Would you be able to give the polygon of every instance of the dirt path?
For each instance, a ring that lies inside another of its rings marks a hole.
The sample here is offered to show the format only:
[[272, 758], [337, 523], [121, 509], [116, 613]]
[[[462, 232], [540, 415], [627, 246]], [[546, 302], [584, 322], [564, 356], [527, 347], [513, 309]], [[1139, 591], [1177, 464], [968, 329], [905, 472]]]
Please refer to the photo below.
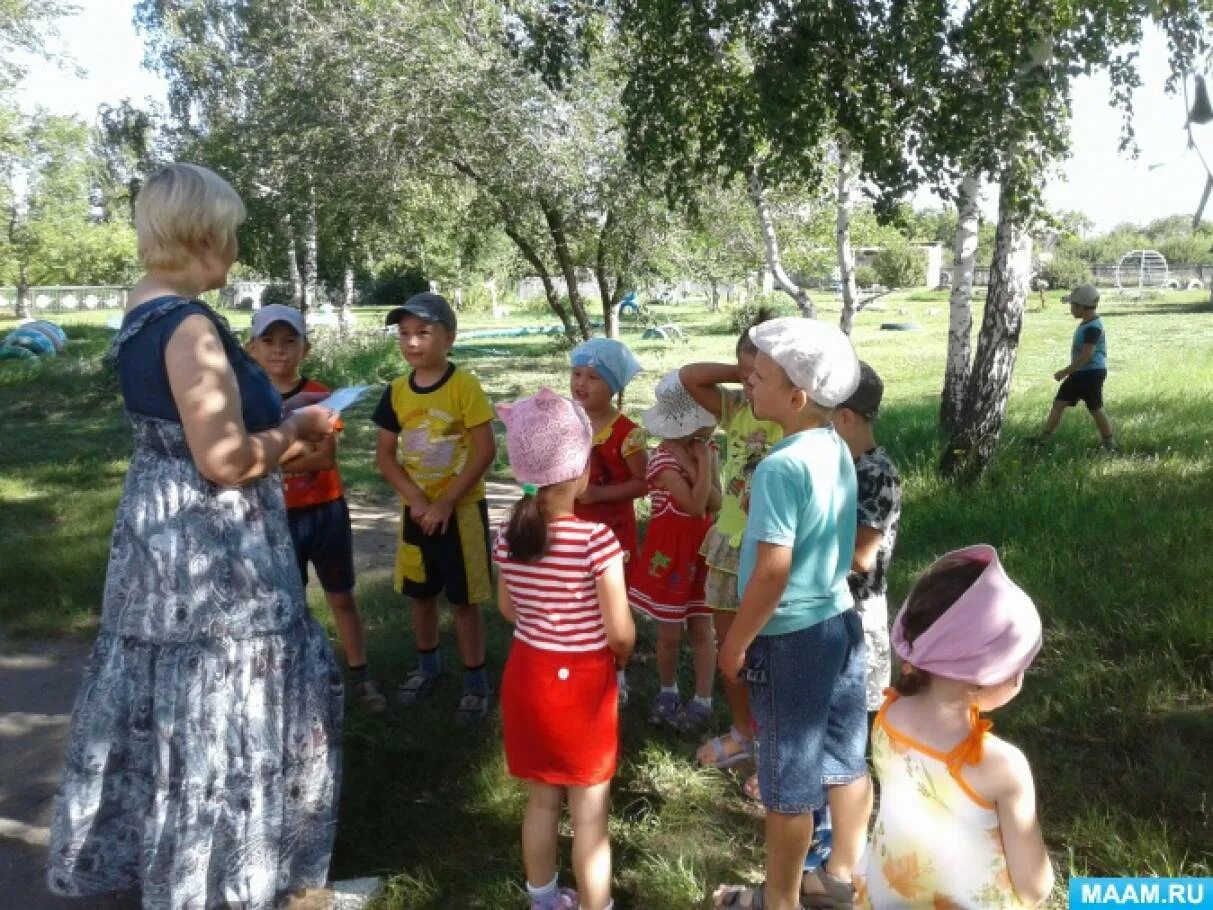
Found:
[[[0, 905], [27, 910], [83, 910], [90, 903], [55, 898], [44, 887], [51, 809], [64, 754], [72, 706], [92, 642], [72, 639], [12, 642], [0, 631], [0, 897]], [[361, 582], [391, 577], [400, 517], [396, 500], [350, 499], [358, 575]], [[519, 492], [516, 486], [492, 482], [488, 484], [490, 519], [494, 526], [501, 521]], [[354, 907], [362, 903], [353, 897], [337, 906]]]

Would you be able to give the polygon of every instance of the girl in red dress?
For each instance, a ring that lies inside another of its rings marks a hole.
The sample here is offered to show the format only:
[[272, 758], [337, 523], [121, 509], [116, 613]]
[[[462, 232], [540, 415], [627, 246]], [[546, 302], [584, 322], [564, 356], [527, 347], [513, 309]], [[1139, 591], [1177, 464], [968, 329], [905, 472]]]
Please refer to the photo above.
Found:
[[[699, 551], [720, 506], [721, 492], [715, 449], [709, 442], [716, 419], [689, 396], [675, 371], [663, 378], [656, 390], [656, 404], [644, 413], [643, 420], [647, 432], [662, 439], [648, 461], [647, 478], [650, 494], [651, 516], [640, 556], [629, 580], [629, 600], [633, 608], [658, 621], [656, 660], [661, 688], [650, 708], [650, 722], [669, 724], [688, 733], [700, 730], [711, 719], [715, 656], [715, 643], [711, 611], [706, 604], [704, 590], [707, 566]], [[684, 706], [677, 686], [677, 665], [684, 623], [691, 641], [695, 680], [695, 697]]]
[[644, 432], [617, 409], [624, 388], [642, 368], [625, 344], [614, 339], [593, 338], [577, 346], [570, 356], [572, 370], [570, 389], [573, 399], [583, 407], [591, 422], [594, 432], [588, 485], [576, 500], [575, 513], [578, 518], [607, 525], [615, 534], [625, 555], [625, 570], [629, 577], [636, 555], [638, 538], [634, 501], [646, 493], [646, 444]]
[[[634, 645], [635, 629], [627, 603], [622, 551], [612, 531], [603, 524], [581, 520], [573, 512], [575, 498], [586, 489], [593, 430], [583, 408], [545, 388], [532, 397], [496, 407], [506, 427], [506, 445], [512, 468], [524, 491], [497, 539], [493, 556], [499, 567], [497, 601], [502, 615], [514, 625], [514, 636], [503, 676], [501, 698], [504, 742], [509, 773], [528, 782], [529, 798], [522, 829], [524, 863], [532, 910], [610, 909], [611, 858], [607, 824], [609, 788], [618, 758], [618, 706], [616, 670], [625, 664]], [[557, 868], [558, 829], [566, 793], [574, 832], [573, 865], [579, 892], [559, 888]]]

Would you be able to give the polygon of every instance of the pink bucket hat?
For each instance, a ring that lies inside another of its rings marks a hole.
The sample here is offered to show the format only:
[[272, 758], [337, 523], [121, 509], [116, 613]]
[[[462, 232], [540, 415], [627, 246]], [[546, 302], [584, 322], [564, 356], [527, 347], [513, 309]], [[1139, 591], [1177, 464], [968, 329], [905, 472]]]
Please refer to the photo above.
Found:
[[580, 405], [544, 386], [535, 395], [509, 403], [498, 404], [495, 411], [506, 426], [506, 443], [509, 460], [516, 479], [521, 483], [540, 487], [556, 484], [579, 477], [586, 468], [592, 447], [592, 429], [589, 419]]
[[975, 582], [925, 631], [910, 644], [903, 635], [908, 598], [899, 611], [892, 626], [892, 645], [899, 657], [914, 667], [938, 676], [980, 686], [997, 685], [1015, 677], [1029, 666], [1042, 646], [1042, 623], [1037, 610], [1029, 596], [1006, 575], [993, 546], [979, 544], [951, 552], [935, 562], [956, 558], [983, 563], [985, 568]]

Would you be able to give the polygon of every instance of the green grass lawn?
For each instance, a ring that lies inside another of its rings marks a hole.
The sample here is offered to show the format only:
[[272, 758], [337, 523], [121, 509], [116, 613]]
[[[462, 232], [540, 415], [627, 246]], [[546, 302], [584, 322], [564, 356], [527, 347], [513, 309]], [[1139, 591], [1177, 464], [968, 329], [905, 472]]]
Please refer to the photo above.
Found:
[[[999, 547], [1009, 571], [1035, 598], [1045, 620], [1046, 645], [1019, 699], [994, 715], [998, 731], [1026, 749], [1035, 771], [1046, 838], [1062, 874], [1213, 876], [1212, 800], [1206, 763], [1213, 750], [1213, 617], [1208, 590], [1207, 542], [1213, 538], [1213, 312], [1197, 293], [1139, 302], [1109, 300], [1103, 309], [1111, 357], [1106, 403], [1124, 452], [1113, 459], [1097, 456], [1094, 427], [1083, 409], [1070, 412], [1051, 450], [1039, 455], [1021, 441], [1039, 430], [1055, 388], [1051, 373], [1066, 364], [1074, 322], [1052, 294], [1045, 310], [1034, 300], [1027, 314], [1003, 444], [987, 477], [969, 488], [942, 483], [933, 473], [940, 446], [935, 420], [946, 345], [947, 295], [923, 293], [885, 297], [886, 311], [860, 313], [854, 335], [858, 350], [885, 378], [887, 399], [877, 433], [904, 473], [905, 497], [901, 538], [893, 564], [891, 600], [898, 603], [917, 573], [942, 551], [981, 540]], [[110, 335], [97, 313], [65, 321], [71, 340], [67, 354], [43, 363], [0, 361], [0, 620], [17, 635], [88, 634], [95, 625], [113, 516], [130, 446], [114, 379], [99, 364]], [[521, 907], [519, 829], [524, 795], [506, 776], [496, 725], [472, 734], [453, 723], [459, 684], [452, 673], [430, 704], [377, 719], [350, 711], [335, 876], [385, 875], [390, 883], [382, 908]], [[617, 907], [656, 910], [701, 906], [717, 882], [749, 877], [761, 867], [761, 823], [739, 795], [739, 778], [694, 768], [691, 741], [648, 728], [642, 717], [655, 685], [650, 630], [642, 628], [613, 812]], [[467, 340], [454, 357], [477, 374], [495, 401], [567, 383], [566, 359], [551, 338], [532, 336]], [[626, 408], [634, 413], [648, 404], [659, 375], [689, 360], [730, 357], [734, 341], [724, 314], [689, 306], [657, 309], [688, 331], [688, 344], [640, 341], [638, 329], [624, 331], [647, 370], [629, 389]], [[393, 687], [412, 661], [407, 612], [385, 582], [360, 586], [376, 674]], [[325, 382], [384, 382], [401, 370], [394, 344], [370, 330], [382, 313], [364, 313], [368, 331], [340, 351], [321, 341], [314, 352], [314, 374]], [[343, 471], [353, 496], [388, 501], [373, 464], [372, 394], [351, 409], [342, 446]], [[508, 627], [487, 610], [492, 673], [499, 674], [508, 646]], [[885, 321], [919, 323], [918, 332], [881, 331]], [[448, 667], [458, 665], [449, 628], [443, 644]], [[552, 320], [524, 313], [510, 323], [543, 324]], [[468, 316], [464, 328], [486, 328], [491, 321]], [[329, 621], [316, 590], [311, 591], [318, 615]]]

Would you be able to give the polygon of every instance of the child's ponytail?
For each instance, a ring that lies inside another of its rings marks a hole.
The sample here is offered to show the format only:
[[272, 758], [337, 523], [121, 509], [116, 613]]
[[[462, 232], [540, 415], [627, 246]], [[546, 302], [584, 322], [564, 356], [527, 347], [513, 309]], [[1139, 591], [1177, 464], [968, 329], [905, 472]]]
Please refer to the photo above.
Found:
[[524, 486], [524, 494], [512, 507], [505, 531], [505, 536], [512, 558], [525, 562], [531, 562], [542, 556], [546, 549], [547, 537], [547, 522], [541, 507], [541, 489], [528, 484]]

